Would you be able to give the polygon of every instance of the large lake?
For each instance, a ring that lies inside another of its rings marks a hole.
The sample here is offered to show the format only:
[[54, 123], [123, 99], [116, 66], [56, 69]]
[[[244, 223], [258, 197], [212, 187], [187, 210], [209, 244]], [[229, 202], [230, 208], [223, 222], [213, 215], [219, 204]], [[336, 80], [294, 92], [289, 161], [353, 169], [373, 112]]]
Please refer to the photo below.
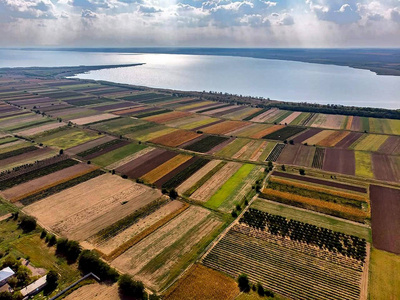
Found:
[[304, 101], [325, 104], [336, 104], [390, 108], [400, 108], [400, 77], [392, 76], [379, 76], [367, 70], [362, 70], [338, 66], [276, 60], [223, 56], [186, 55], [174, 54], [149, 54], [49, 51], [4, 50], [0, 51], [0, 67], [55, 66], [96, 65], [113, 64], [146, 63], [135, 67], [101, 70], [77, 75], [78, 78], [104, 80], [122, 83], [154, 87], [193, 91], [214, 91], [264, 97], [273, 99], [299, 102]]

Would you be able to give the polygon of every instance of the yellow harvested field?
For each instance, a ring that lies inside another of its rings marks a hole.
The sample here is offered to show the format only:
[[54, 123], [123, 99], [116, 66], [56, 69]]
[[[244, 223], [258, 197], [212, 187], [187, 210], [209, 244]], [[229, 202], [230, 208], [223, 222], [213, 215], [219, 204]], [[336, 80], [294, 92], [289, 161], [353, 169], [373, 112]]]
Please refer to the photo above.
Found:
[[80, 118], [71, 120], [71, 122], [76, 124], [79, 125], [83, 125], [95, 122], [104, 121], [102, 120], [107, 120], [119, 117], [119, 116], [109, 113], [105, 113], [103, 114], [97, 115]]
[[208, 201], [213, 194], [242, 166], [240, 163], [233, 162], [229, 162], [224, 166], [208, 180], [191, 195], [191, 198], [199, 201], [204, 202]]
[[[135, 138], [138, 140], [148, 141], [149, 140], [154, 139], [163, 135], [174, 132], [175, 131], [179, 129], [173, 128], [166, 128], [164, 129], [163, 129], [149, 133], [138, 136]], [[129, 137], [129, 133], [127, 136]]]
[[122, 245], [130, 240], [137, 235], [146, 230], [154, 224], [183, 207], [184, 205], [182, 202], [175, 200], [164, 205], [149, 215], [139, 220], [132, 225], [115, 236], [107, 240], [103, 241], [96, 241], [95, 237], [87, 239], [89, 242], [94, 245], [95, 248], [107, 256], [116, 249]]
[[319, 142], [318, 143], [319, 146], [328, 147], [332, 147], [334, 146], [348, 135], [350, 134], [350, 131], [336, 131], [324, 139]]
[[118, 290], [118, 284], [116, 283], [112, 285], [95, 283], [93, 284], [85, 285], [74, 291], [62, 299], [67, 300], [80, 300], [84, 299], [107, 300], [121, 300]]
[[240, 292], [237, 284], [235, 280], [217, 271], [211, 269], [199, 264], [196, 264], [191, 267], [166, 293], [164, 297], [165, 300], [208, 300], [212, 299], [225, 300], [230, 300], [235, 298]]
[[192, 156], [181, 154], [179, 154], [171, 159], [155, 168], [141, 177], [143, 180], [152, 184], [179, 166], [187, 161], [192, 158]]
[[282, 124], [289, 124], [299, 116], [302, 112], [294, 112], [291, 114], [279, 123]]
[[302, 144], [306, 143], [309, 145], [316, 145], [321, 141], [325, 139], [329, 139], [329, 136], [335, 133], [335, 131], [331, 130], [324, 130], [316, 134], [308, 139], [302, 142], [304, 143]]
[[81, 241], [93, 235], [102, 229], [112, 224], [151, 202], [161, 196], [160, 191], [130, 181], [108, 173], [85, 182], [39, 201], [28, 206], [23, 209], [24, 212], [35, 217], [43, 227], [60, 235], [68, 238]]
[[66, 126], [66, 124], [62, 122], [53, 122], [55, 123], [46, 124], [41, 126], [28, 129], [20, 131], [15, 134], [17, 134], [21, 136], [30, 136], [50, 130], [65, 126]]
[[209, 172], [218, 165], [222, 161], [218, 160], [212, 160], [182, 183], [181, 185], [176, 188], [176, 189], [179, 194], [183, 194], [185, 192], [195, 184]]
[[352, 146], [354, 150], [367, 151], [377, 151], [383, 143], [387, 140], [389, 136], [383, 135], [373, 134], [369, 134], [364, 136], [357, 141], [356, 142], [354, 146]]

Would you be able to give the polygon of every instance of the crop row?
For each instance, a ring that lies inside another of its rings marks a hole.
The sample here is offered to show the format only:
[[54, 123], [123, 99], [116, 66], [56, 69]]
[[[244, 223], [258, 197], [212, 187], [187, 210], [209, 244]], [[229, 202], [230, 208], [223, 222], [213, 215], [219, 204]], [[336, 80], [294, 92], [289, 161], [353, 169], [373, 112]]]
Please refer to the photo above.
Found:
[[206, 137], [191, 144], [185, 147], [184, 148], [184, 149], [197, 152], [203, 153], [207, 152], [216, 146], [228, 140], [230, 138], [218, 136], [206, 136]]
[[179, 173], [162, 185], [162, 188], [164, 188], [168, 190], [177, 187], [192, 175], [209, 162], [209, 160], [201, 158], [197, 160], [192, 164]]
[[101, 151], [120, 144], [124, 142], [124, 141], [119, 139], [116, 139], [109, 141], [100, 145], [98, 145], [94, 147], [79, 153], [77, 155], [86, 159], [90, 159], [94, 157], [88, 157], [91, 156], [91, 155]]
[[224, 104], [226, 105], [222, 105], [217, 107], [214, 106], [209, 108], [202, 109], [204, 110], [197, 111], [197, 113], [202, 113], [210, 111], [217, 109], [225, 108], [226, 107], [231, 106], [231, 104]]
[[260, 110], [250, 115], [243, 119], [245, 121], [249, 121], [254, 118], [269, 110], [269, 108], [263, 108], [265, 109], [260, 109]]
[[41, 166], [39, 169], [32, 170], [23, 174], [8, 179], [1, 182], [0, 190], [4, 190], [25, 182], [44, 176], [71, 166], [75, 165], [79, 163], [79, 161], [72, 159], [63, 159], [65, 160], [58, 161], [50, 165]]
[[267, 199], [285, 204], [303, 208], [338, 217], [350, 220], [357, 222], [363, 223], [368, 216], [368, 213], [358, 209], [346, 206], [311, 198], [300, 196], [293, 194], [279, 191], [271, 189], [264, 189], [260, 195], [260, 197]]
[[13, 169], [4, 171], [0, 173], [0, 183], [5, 180], [16, 177], [19, 175], [33, 171], [53, 164], [60, 161], [65, 160], [69, 157], [65, 155], [58, 155], [56, 156], [29, 164], [27, 164], [15, 167]]
[[239, 222], [260, 230], [264, 230], [272, 234], [290, 238], [292, 240], [304, 242], [310, 245], [317, 246], [322, 249], [326, 249], [330, 251], [337, 252], [345, 256], [351, 257], [361, 261], [365, 261], [366, 251], [366, 241], [358, 237], [337, 232], [310, 224], [290, 219], [290, 221], [284, 217], [267, 213], [251, 208], [249, 208]]
[[268, 156], [266, 160], [267, 161], [275, 162], [278, 158], [285, 147], [285, 144], [280, 144], [278, 143], [273, 149], [269, 155]]
[[292, 299], [358, 299], [360, 290], [359, 286], [360, 272], [350, 269], [338, 266], [334, 264], [308, 255], [292, 249], [288, 249], [279, 245], [263, 241], [238, 233], [230, 231], [210, 252], [203, 261], [205, 265], [236, 277], [241, 273], [246, 273], [253, 283], [260, 282], [267, 288]]
[[298, 125], [305, 126], [306, 126], [309, 121], [315, 116], [315, 113], [310, 113], [307, 118], [306, 118]]
[[316, 151], [315, 151], [312, 163], [312, 167], [315, 168], [322, 169], [324, 159], [325, 149], [323, 148], [316, 148]]
[[0, 160], [6, 159], [11, 157], [27, 153], [28, 152], [34, 151], [38, 149], [40, 149], [34, 146], [29, 146], [25, 147], [17, 149], [3, 153], [0, 154]]
[[72, 179], [66, 182], [57, 185], [46, 190], [44, 190], [29, 196], [25, 198], [20, 200], [20, 204], [21, 203], [25, 206], [33, 203], [44, 198], [60, 192], [64, 190], [101, 175], [104, 174], [104, 171], [98, 169], [91, 172], [83, 175]]

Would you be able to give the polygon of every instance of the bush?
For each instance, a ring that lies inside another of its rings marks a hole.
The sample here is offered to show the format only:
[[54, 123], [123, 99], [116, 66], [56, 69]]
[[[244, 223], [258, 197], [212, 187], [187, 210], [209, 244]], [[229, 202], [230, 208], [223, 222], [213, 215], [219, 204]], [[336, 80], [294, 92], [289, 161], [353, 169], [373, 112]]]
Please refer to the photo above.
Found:
[[305, 175], [305, 170], [303, 169], [299, 169], [299, 174], [301, 175]]
[[247, 292], [250, 290], [249, 280], [248, 279], [247, 275], [243, 274], [240, 274], [238, 278], [238, 286], [240, 290], [240, 291]]
[[274, 293], [271, 291], [267, 289], [265, 290], [264, 291], [264, 295], [268, 297], [274, 297]]
[[11, 293], [7, 291], [3, 291], [1, 292], [0, 293], [0, 300], [13, 300], [13, 297]]
[[23, 216], [19, 225], [20, 228], [26, 233], [26, 232], [30, 232], [36, 229], [36, 221], [33, 217], [29, 216]]
[[119, 293], [124, 296], [129, 297], [131, 297], [137, 299], [144, 299], [145, 295], [144, 286], [142, 282], [138, 281], [134, 281], [131, 276], [125, 274], [121, 276], [120, 277], [118, 283], [119, 289]]
[[47, 235], [47, 231], [44, 229], [43, 229], [40, 236], [41, 239], [45, 238]]
[[285, 165], [282, 165], [281, 168], [282, 171], [286, 171], [286, 169]]
[[61, 239], [57, 241], [57, 245], [56, 252], [59, 255], [63, 255], [68, 261], [69, 262], [74, 262], [78, 259], [79, 255], [81, 252], [81, 248], [78, 242], [74, 241], [70, 241], [67, 239]]
[[263, 297], [265, 293], [264, 294], [264, 289], [262, 285], [260, 284], [262, 283], [257, 283], [257, 292], [259, 296]]
[[83, 250], [79, 258], [78, 264], [78, 268], [85, 274], [92, 272], [98, 276], [99, 276], [102, 281], [110, 281], [114, 282], [118, 280], [119, 275], [117, 271], [111, 267], [99, 258], [97, 254], [89, 250]]
[[234, 210], [232, 210], [231, 214], [233, 218], [236, 218], [238, 215], [236, 211]]
[[172, 199], [176, 199], [178, 196], [178, 194], [176, 190], [175, 189], [171, 189], [169, 193], [170, 198]]
[[120, 176], [124, 179], [127, 179], [128, 177], [128, 176], [124, 174]]
[[48, 238], [48, 245], [51, 246], [55, 245], [57, 243], [57, 239], [55, 235], [54, 234], [52, 235]]
[[58, 284], [58, 281], [59, 277], [58, 273], [53, 270], [50, 270], [47, 274], [46, 280], [47, 284], [47, 286], [54, 289]]

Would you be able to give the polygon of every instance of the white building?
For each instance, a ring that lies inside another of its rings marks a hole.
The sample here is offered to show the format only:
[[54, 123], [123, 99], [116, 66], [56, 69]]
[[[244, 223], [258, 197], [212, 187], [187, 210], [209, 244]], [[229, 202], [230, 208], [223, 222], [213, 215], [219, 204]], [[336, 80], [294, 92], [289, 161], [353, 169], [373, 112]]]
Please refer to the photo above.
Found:
[[3, 268], [5, 269], [0, 270], [0, 287], [7, 283], [10, 278], [15, 274], [13, 270], [9, 267]]

